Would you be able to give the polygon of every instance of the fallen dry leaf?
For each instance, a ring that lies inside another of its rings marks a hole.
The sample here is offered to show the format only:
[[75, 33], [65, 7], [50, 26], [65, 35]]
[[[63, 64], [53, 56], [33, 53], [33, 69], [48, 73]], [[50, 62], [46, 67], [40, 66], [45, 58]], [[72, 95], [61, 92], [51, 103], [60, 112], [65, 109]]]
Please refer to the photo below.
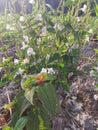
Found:
[[1, 127], [7, 124], [4, 114], [0, 114], [0, 127]]

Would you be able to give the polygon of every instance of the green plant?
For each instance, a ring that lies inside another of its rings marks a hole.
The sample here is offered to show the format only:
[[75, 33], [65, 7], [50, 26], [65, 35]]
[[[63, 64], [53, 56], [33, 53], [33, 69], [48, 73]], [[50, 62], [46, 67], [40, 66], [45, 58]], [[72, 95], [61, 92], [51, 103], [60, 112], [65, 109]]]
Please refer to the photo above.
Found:
[[[77, 67], [80, 54], [80, 50], [82, 45], [89, 41], [89, 36], [92, 35], [93, 25], [94, 17], [92, 21], [91, 19], [89, 5], [89, 1], [86, 6], [81, 7], [81, 3], [86, 1], [79, 0], [81, 1], [74, 1], [68, 0], [67, 2], [63, 3], [69, 7], [69, 10], [67, 14], [65, 14], [60, 10], [56, 11], [52, 9], [50, 12], [46, 12], [43, 4], [41, 11], [37, 9], [37, 3], [31, 15], [26, 15], [20, 16], [16, 14], [16, 15], [11, 14], [9, 18], [8, 14], [3, 17], [1, 16], [0, 26], [1, 28], [0, 33], [1, 31], [1, 38], [5, 44], [1, 50], [5, 50], [5, 57], [1, 58], [2, 62], [0, 64], [0, 71], [5, 73], [1, 76], [0, 86], [4, 86], [6, 84], [13, 81], [17, 85], [22, 88], [16, 96], [14, 100], [14, 107], [15, 109], [12, 120], [12, 129], [7, 126], [3, 128], [4, 130], [9, 129], [18, 130], [22, 130], [23, 128], [27, 130], [50, 130], [50, 122], [56, 114], [60, 112], [60, 107], [55, 88], [55, 85], [61, 86], [67, 90], [69, 89], [68, 76], [69, 72], [77, 73], [76, 69]], [[16, 53], [8, 58], [7, 49], [12, 47], [12, 44], [15, 48]], [[78, 14], [79, 9], [83, 11], [84, 15], [79, 18]], [[64, 4], [61, 8], [63, 9]]]

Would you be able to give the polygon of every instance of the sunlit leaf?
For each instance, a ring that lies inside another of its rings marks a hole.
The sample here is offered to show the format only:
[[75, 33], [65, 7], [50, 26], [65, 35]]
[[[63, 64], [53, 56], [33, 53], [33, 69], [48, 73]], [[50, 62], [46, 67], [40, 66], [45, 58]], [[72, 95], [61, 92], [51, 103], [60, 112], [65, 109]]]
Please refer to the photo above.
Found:
[[14, 130], [10, 128], [12, 127], [10, 127], [6, 125], [1, 129], [4, 130]]
[[33, 97], [35, 92], [35, 88], [34, 87], [30, 89], [26, 89], [25, 94], [26, 99], [33, 105], [34, 105], [33, 102]]

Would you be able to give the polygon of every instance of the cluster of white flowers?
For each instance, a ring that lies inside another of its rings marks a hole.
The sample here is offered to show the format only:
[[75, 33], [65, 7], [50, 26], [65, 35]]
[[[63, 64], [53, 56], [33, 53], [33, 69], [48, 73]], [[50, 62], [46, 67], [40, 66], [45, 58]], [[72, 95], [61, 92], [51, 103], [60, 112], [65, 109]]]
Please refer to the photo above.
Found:
[[82, 8], [80, 10], [83, 12], [85, 12], [87, 8], [87, 5], [85, 3]]
[[55, 70], [54, 72], [53, 68], [49, 68], [47, 69], [49, 74], [55, 74]]
[[62, 31], [64, 28], [64, 26], [62, 26], [56, 23], [53, 28], [56, 30], [58, 30]]
[[46, 68], [42, 68], [41, 72], [39, 73], [47, 73], [47, 69]]
[[18, 65], [19, 63], [19, 59], [14, 59], [14, 65]]
[[41, 73], [40, 71], [41, 74], [46, 73], [51, 74], [55, 74], [55, 70], [54, 72], [53, 68], [42, 68]]
[[15, 76], [18, 75], [22, 75], [24, 71], [24, 69], [19, 68], [18, 71], [17, 71]]
[[89, 36], [86, 36], [85, 41], [89, 42], [90, 41]]
[[6, 29], [9, 30], [10, 30], [10, 25], [8, 24], [6, 24]]
[[91, 34], [93, 33], [93, 29], [91, 29], [87, 32]]
[[35, 0], [29, 0], [29, 3], [33, 5], [35, 4]]
[[14, 27], [9, 25], [10, 24], [6, 24], [6, 29], [12, 31], [16, 29]]
[[80, 17], [76, 17], [77, 22], [80, 22]]
[[96, 100], [98, 100], [98, 95], [96, 93], [94, 96], [95, 101]]
[[42, 15], [43, 14], [37, 14], [36, 16], [36, 20], [41, 21], [43, 20]]
[[2, 57], [2, 62], [5, 62], [6, 60], [6, 58], [4, 57]]
[[27, 48], [29, 46], [23, 42], [22, 41], [22, 45], [21, 50], [23, 50]]
[[20, 16], [19, 21], [22, 22], [25, 20], [24, 16]]
[[23, 64], [28, 64], [29, 63], [29, 59], [27, 58], [25, 58], [22, 63]]
[[35, 50], [34, 52], [33, 48], [28, 48], [27, 51], [27, 55], [30, 56], [35, 55]]

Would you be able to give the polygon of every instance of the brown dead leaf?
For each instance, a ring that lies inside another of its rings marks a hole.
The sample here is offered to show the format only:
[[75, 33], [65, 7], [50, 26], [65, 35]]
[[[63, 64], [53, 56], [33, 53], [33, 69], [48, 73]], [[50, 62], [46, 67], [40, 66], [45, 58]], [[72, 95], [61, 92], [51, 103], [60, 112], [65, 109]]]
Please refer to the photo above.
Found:
[[0, 125], [1, 127], [7, 124], [4, 114], [0, 114]]

